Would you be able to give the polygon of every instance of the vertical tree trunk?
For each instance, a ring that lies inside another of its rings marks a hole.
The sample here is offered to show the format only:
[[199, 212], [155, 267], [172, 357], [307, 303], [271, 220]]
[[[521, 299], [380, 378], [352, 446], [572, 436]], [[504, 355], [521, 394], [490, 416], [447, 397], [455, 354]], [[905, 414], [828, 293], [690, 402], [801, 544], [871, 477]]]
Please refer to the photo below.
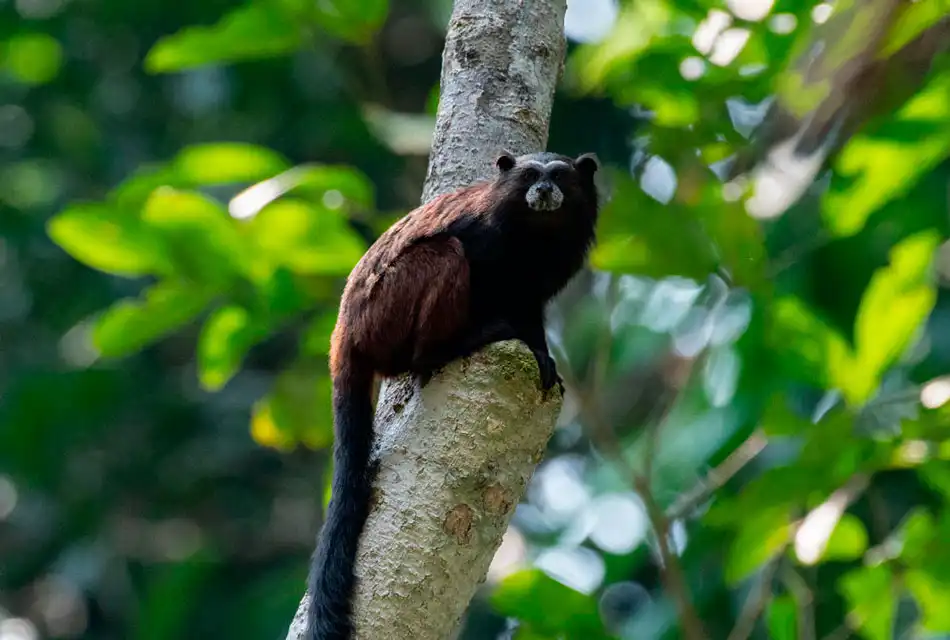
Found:
[[[381, 464], [374, 509], [361, 540], [355, 613], [357, 636], [367, 640], [448, 640], [454, 632], [501, 542], [502, 536], [551, 435], [561, 403], [558, 393], [540, 394], [535, 360], [521, 343], [509, 342], [491, 346], [467, 360], [453, 363], [420, 391], [413, 379], [403, 378], [384, 383], [376, 416]], [[494, 158], [504, 149], [519, 154], [545, 149], [551, 109], [565, 51], [563, 28], [566, 0], [456, 0], [448, 31], [443, 59], [440, 105], [423, 200], [492, 175]], [[291, 626], [288, 640], [305, 638], [306, 596]]]

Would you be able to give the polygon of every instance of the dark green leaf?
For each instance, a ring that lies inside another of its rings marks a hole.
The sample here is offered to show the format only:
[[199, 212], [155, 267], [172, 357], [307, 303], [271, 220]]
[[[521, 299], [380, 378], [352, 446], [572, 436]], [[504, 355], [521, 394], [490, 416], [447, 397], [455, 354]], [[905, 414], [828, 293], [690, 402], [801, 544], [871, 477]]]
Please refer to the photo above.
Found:
[[278, 6], [262, 2], [251, 2], [228, 13], [217, 23], [211, 26], [190, 26], [173, 35], [160, 39], [147, 54], [145, 61], [145, 69], [152, 73], [167, 73], [214, 63], [228, 62], [285, 55], [294, 51], [301, 45], [303, 32], [300, 23]]

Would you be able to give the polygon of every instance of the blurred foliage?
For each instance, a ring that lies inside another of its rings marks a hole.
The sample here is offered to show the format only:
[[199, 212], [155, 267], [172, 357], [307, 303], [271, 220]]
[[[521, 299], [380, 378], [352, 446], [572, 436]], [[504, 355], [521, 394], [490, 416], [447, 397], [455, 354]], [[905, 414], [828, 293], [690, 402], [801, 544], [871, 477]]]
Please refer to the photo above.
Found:
[[[950, 533], [950, 298], [944, 285], [950, 272], [950, 60], [921, 55], [916, 47], [949, 20], [946, 0], [822, 2], [809, 1], [575, 0], [568, 10], [569, 59], [553, 116], [549, 149], [600, 154], [609, 191], [592, 266], [551, 309], [551, 344], [569, 389], [559, 430], [465, 623], [463, 638], [677, 638], [680, 594], [668, 588], [646, 511], [660, 509], [702, 624], [711, 638], [921, 638], [950, 637], [950, 557], [943, 542]], [[205, 0], [174, 6], [154, 0], [10, 0], [0, 4], [0, 639], [59, 638], [280, 637], [296, 609], [326, 489], [331, 426], [326, 353], [343, 279], [376, 234], [419, 201], [432, 125], [448, 1]], [[734, 178], [735, 168], [769, 164], [775, 147], [798, 131], [799, 188], [777, 214], [759, 215], [756, 201], [782, 192], [783, 184]], [[633, 492], [634, 478], [649, 480], [649, 492]]]

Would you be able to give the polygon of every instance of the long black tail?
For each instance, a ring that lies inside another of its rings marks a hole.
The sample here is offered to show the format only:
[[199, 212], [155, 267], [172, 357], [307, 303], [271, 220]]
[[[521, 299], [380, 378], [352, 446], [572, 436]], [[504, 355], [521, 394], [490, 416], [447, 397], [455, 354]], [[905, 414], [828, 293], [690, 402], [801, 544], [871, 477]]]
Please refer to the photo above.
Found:
[[352, 618], [352, 601], [356, 580], [354, 574], [359, 539], [370, 512], [372, 483], [376, 466], [369, 463], [373, 441], [372, 371], [361, 371], [352, 362], [345, 365], [334, 380], [333, 402], [335, 433], [332, 494], [313, 560], [309, 584], [310, 591], [309, 636], [312, 640], [351, 640], [353, 633]]

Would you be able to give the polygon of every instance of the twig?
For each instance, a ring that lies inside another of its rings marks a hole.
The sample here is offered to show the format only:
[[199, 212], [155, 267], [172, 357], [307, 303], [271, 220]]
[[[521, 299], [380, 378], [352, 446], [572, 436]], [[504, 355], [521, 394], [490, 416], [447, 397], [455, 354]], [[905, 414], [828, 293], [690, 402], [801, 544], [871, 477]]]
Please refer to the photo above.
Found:
[[729, 636], [727, 640], [746, 640], [752, 635], [757, 621], [772, 597], [772, 582], [781, 560], [776, 559], [766, 565], [762, 572], [758, 588], [751, 590], [749, 595], [745, 602], [738, 621]]
[[814, 640], [816, 636], [814, 613], [813, 609], [814, 601], [813, 595], [811, 590], [797, 571], [785, 564], [782, 574], [782, 580], [787, 590], [792, 593], [797, 606], [797, 616], [798, 638], [802, 640]]
[[[650, 422], [643, 472], [639, 473], [633, 469], [623, 455], [616, 435], [604, 417], [599, 404], [587, 394], [580, 393], [580, 387], [576, 387], [579, 391], [579, 399], [585, 414], [590, 420], [591, 434], [601, 448], [626, 474], [644, 502], [649, 520], [657, 538], [661, 564], [660, 576], [666, 590], [678, 609], [685, 638], [689, 640], [705, 640], [707, 636], [692, 601], [688, 585], [677, 556], [669, 545], [670, 521], [655, 500], [650, 487], [658, 432], [668, 417], [673, 403], [666, 405], [657, 419]], [[592, 389], [602, 388], [607, 372], [607, 359], [611, 338], [609, 327], [605, 327], [598, 340]], [[617, 286], [616, 280], [612, 278], [607, 288], [608, 306], [615, 302]]]
[[743, 443], [715, 468], [708, 472], [706, 476], [690, 489], [679, 497], [666, 511], [666, 517], [672, 520], [680, 518], [707, 499], [733, 477], [763, 450], [767, 443], [767, 439], [762, 429], [756, 429]]

